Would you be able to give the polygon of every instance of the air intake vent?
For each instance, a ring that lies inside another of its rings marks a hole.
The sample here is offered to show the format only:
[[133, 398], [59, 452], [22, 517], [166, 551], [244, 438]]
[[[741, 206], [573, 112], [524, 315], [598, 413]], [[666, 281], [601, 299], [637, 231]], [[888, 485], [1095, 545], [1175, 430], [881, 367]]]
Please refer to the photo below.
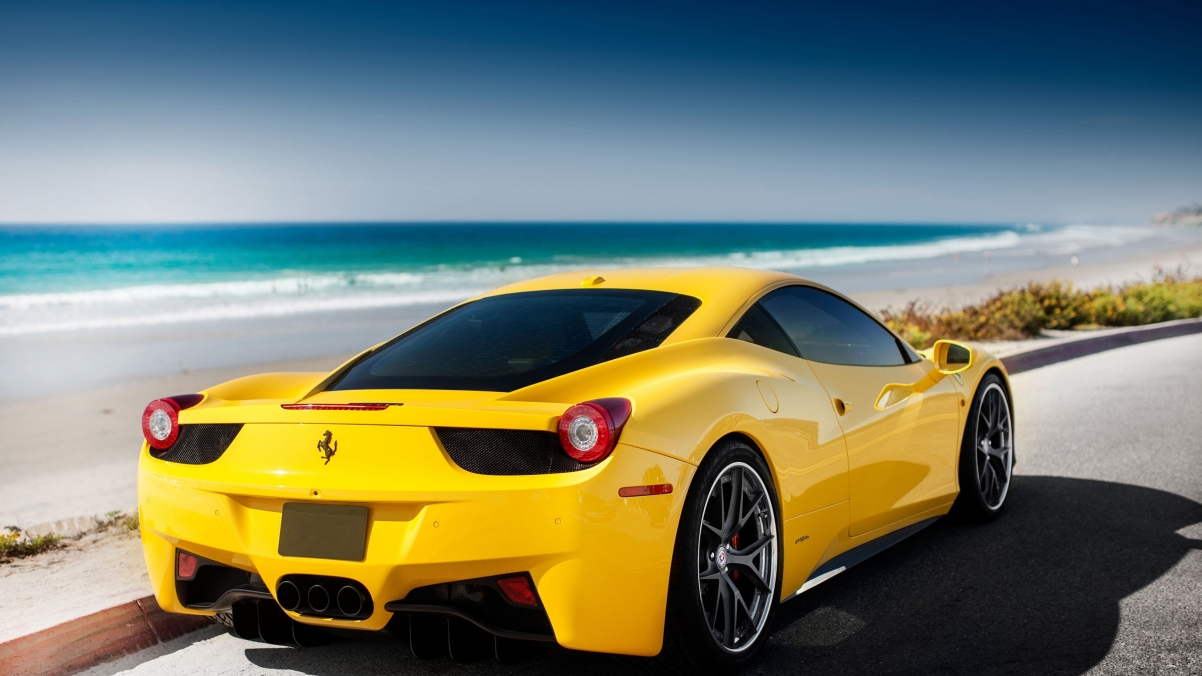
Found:
[[152, 456], [165, 461], [185, 464], [200, 465], [214, 462], [224, 453], [242, 428], [242, 424], [198, 424], [194, 425], [181, 425], [178, 438], [172, 446], [163, 450], [151, 449]]
[[386, 610], [394, 611], [417, 610], [421, 612], [436, 612], [440, 608], [452, 609], [491, 632], [499, 634], [519, 635], [523, 638], [553, 637], [554, 633], [545, 611], [542, 607], [521, 607], [507, 601], [496, 585], [495, 578], [488, 578], [432, 585], [413, 589], [403, 601], [386, 604]]
[[510, 476], [574, 472], [594, 465], [580, 463], [568, 456], [562, 449], [558, 434], [540, 431], [457, 428], [434, 428], [438, 438], [454, 462], [463, 469], [476, 474]]
[[[184, 607], [205, 608], [212, 607], [226, 593], [232, 590], [250, 585], [252, 576], [250, 572], [218, 564], [200, 566], [193, 581], [177, 580], [177, 596]], [[259, 586], [266, 591], [260, 580]]]

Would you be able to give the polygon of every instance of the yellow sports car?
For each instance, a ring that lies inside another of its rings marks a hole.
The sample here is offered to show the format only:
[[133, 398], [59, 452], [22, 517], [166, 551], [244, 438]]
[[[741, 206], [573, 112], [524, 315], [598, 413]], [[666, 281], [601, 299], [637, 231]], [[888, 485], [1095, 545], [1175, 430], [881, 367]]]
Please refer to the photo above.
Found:
[[1014, 459], [1009, 379], [1000, 361], [979, 349], [944, 341], [921, 355], [854, 303], [827, 288], [787, 274], [734, 268], [584, 271], [522, 282], [465, 302], [355, 357], [331, 373], [272, 373], [237, 379], [195, 394], [156, 400], [144, 410], [138, 505], [145, 556], [158, 602], [168, 612], [215, 615], [240, 637], [307, 646], [353, 630], [393, 632], [420, 657], [518, 659], [538, 640], [580, 650], [647, 656], [700, 671], [736, 670], [762, 649], [776, 607], [954, 510], [969, 518], [992, 519], [1005, 505]]

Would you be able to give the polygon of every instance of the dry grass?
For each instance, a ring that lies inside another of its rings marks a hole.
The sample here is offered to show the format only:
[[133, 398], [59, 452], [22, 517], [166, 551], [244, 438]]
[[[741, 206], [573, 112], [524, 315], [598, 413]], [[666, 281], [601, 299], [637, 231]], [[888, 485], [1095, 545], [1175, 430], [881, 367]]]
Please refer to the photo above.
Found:
[[1131, 326], [1202, 316], [1202, 278], [1188, 279], [1170, 276], [1160, 281], [1082, 291], [1065, 282], [1033, 283], [1026, 287], [1000, 292], [981, 303], [955, 310], [931, 307], [913, 302], [901, 310], [890, 309], [882, 312], [883, 320], [914, 347], [922, 350], [940, 339], [994, 341], [1038, 337], [1044, 329], [1080, 329]]
[[139, 527], [139, 517], [137, 511], [123, 512], [118, 510], [108, 512], [103, 518], [97, 518], [98, 523], [97, 530], [102, 531], [113, 529], [128, 531], [137, 531]]
[[136, 510], [128, 512], [118, 510], [109, 512], [103, 517], [96, 517], [96, 525], [81, 533], [65, 537], [57, 534], [49, 534], [35, 537], [15, 527], [10, 527], [0, 532], [0, 564], [11, 562], [15, 559], [35, 556], [42, 553], [68, 546], [75, 546], [82, 540], [101, 536], [108, 533], [123, 534], [137, 531], [139, 527], [139, 517]]
[[58, 535], [49, 535], [37, 537], [32, 537], [18, 530], [9, 530], [9, 532], [0, 533], [0, 563], [7, 563], [13, 559], [33, 556], [62, 546], [61, 539]]

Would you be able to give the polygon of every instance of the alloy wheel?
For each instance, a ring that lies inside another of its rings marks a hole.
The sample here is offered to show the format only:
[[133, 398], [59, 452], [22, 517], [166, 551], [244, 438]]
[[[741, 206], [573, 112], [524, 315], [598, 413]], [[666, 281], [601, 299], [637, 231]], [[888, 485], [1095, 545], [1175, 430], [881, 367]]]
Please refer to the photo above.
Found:
[[998, 384], [992, 382], [983, 393], [978, 411], [976, 425], [975, 450], [977, 476], [982, 498], [989, 509], [998, 510], [1004, 502], [1010, 483], [1013, 461], [1013, 437], [1009, 405], [1004, 392]]
[[717, 644], [728, 652], [737, 653], [752, 645], [763, 630], [776, 592], [777, 536], [772, 500], [760, 475], [746, 463], [736, 462], [726, 467], [711, 486], [702, 514], [702, 524], [698, 546], [698, 586], [707, 627]]

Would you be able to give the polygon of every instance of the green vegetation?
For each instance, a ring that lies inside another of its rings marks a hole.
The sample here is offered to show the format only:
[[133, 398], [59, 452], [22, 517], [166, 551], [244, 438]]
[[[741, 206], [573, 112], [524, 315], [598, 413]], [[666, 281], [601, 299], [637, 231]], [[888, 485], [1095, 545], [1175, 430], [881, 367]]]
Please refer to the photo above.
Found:
[[[64, 538], [59, 535], [47, 535], [35, 537], [14, 527], [0, 531], [0, 564], [11, 562], [13, 559], [33, 556], [65, 546]], [[96, 517], [96, 526], [81, 534], [69, 537], [68, 540], [76, 540], [86, 535], [106, 532], [115, 530], [119, 533], [137, 532], [139, 528], [139, 517], [137, 511], [127, 512], [116, 510], [107, 513], [104, 517]]]
[[1171, 276], [1161, 281], [1128, 285], [1117, 288], [1107, 287], [1085, 291], [1063, 282], [1033, 283], [1026, 287], [1000, 292], [979, 304], [955, 310], [944, 308], [936, 309], [913, 302], [900, 311], [890, 309], [882, 312], [882, 319], [914, 347], [922, 350], [940, 339], [994, 341], [1037, 337], [1045, 329], [1057, 330], [1131, 326], [1202, 316], [1202, 278], [1190, 279]]
[[112, 528], [116, 528], [129, 531], [136, 531], [139, 527], [139, 517], [136, 511], [128, 513], [118, 510], [107, 512], [105, 517], [97, 519], [98, 523], [97, 530], [102, 531], [108, 530]]
[[0, 563], [6, 563], [16, 558], [33, 556], [59, 547], [61, 538], [56, 535], [50, 535], [33, 538], [18, 530], [11, 530], [5, 533], [0, 533]]

